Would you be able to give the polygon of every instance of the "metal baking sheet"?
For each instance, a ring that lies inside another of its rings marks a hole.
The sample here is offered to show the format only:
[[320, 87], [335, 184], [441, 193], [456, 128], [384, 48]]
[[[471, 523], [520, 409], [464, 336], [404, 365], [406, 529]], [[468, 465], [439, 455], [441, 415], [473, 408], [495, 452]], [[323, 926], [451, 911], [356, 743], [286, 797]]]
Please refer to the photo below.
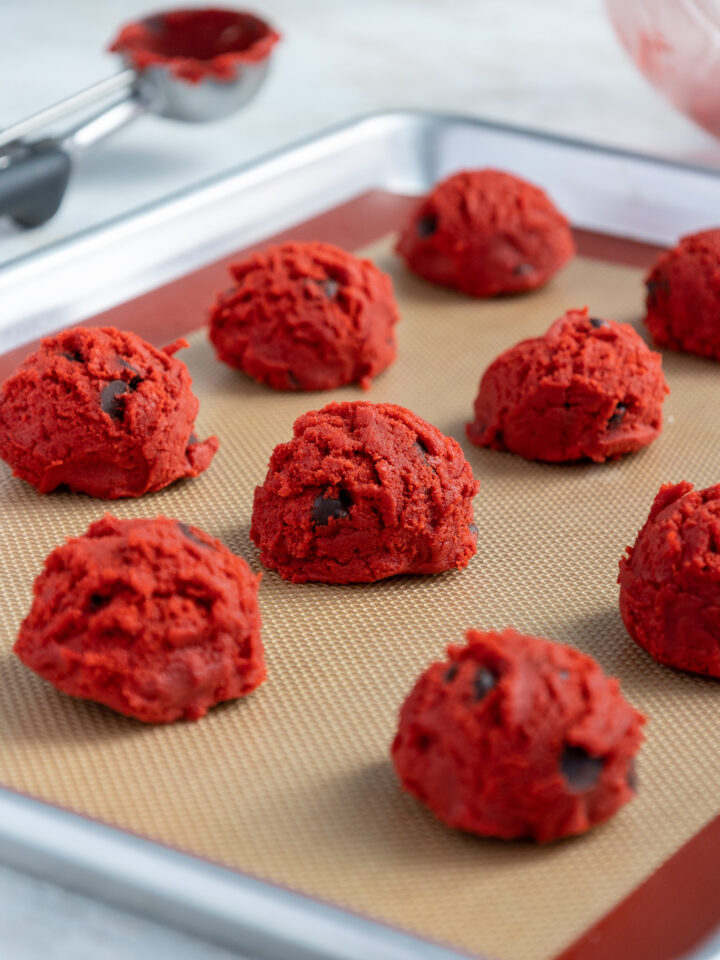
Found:
[[[577, 225], [592, 230], [660, 245], [675, 239], [677, 233], [711, 224], [713, 211], [720, 209], [720, 182], [715, 175], [469, 121], [413, 115], [392, 115], [363, 121], [259, 166], [44, 255], [26, 260], [0, 274], [0, 296], [7, 296], [8, 310], [1, 333], [5, 350], [19, 347], [40, 333], [83, 320], [103, 309], [109, 321], [126, 300], [191, 272], [215, 283], [223, 272], [222, 259], [280, 229], [311, 237], [323, 231], [323, 216], [340, 211], [346, 236], [344, 245], [356, 247], [397, 226], [399, 206], [392, 197], [424, 189], [445, 173], [466, 166], [494, 165], [515, 171], [545, 185]], [[448, 956], [452, 953], [271, 886], [43, 806], [22, 796], [0, 794], [0, 809], [6, 814], [0, 832], [5, 856], [36, 870], [63, 870], [82, 887], [104, 878], [105, 894], [222, 941], [262, 956], [284, 955], [291, 943], [294, 957]], [[153, 294], [137, 302], [138, 330], [159, 311], [172, 312], [172, 290], [181, 286], [169, 285], [167, 296]], [[369, 219], [374, 223], [370, 236], [352, 232]], [[184, 324], [195, 325], [188, 318], [196, 315], [183, 296]], [[623, 286], [612, 270], [605, 276], [613, 289]], [[426, 297], [439, 311], [444, 305], [433, 291]], [[627, 249], [645, 257], [648, 248], [629, 245]], [[458, 425], [437, 424], [458, 436]], [[170, 315], [168, 333], [178, 335]], [[303, 935], [297, 933], [298, 916], [302, 916]]]

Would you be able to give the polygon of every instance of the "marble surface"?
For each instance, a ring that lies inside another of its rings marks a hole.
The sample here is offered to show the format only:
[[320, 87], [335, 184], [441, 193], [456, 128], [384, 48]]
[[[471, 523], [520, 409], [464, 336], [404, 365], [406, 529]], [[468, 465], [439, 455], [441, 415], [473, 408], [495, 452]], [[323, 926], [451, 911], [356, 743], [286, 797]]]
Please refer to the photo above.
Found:
[[[640, 77], [615, 40], [599, 0], [435, 0], [301, 0], [264, 0], [262, 11], [283, 33], [267, 82], [254, 102], [238, 115], [212, 124], [192, 125], [146, 116], [79, 158], [61, 213], [45, 226], [26, 233], [0, 225], [0, 263], [172, 193], [340, 121], [370, 111], [404, 106], [464, 112], [677, 158], [720, 166], [720, 144], [671, 108]], [[38, 0], [15, 2], [1, 6], [0, 54], [3, 76], [13, 79], [0, 85], [0, 126], [11, 123], [116, 71], [118, 63], [104, 50], [119, 24], [147, 11], [146, 0]]]
[[[260, 8], [284, 34], [268, 81], [255, 102], [236, 117], [211, 125], [187, 126], [146, 116], [79, 160], [61, 214], [39, 230], [25, 232], [0, 224], [0, 264], [222, 172], [332, 124], [371, 110], [412, 107], [463, 112], [720, 168], [720, 144], [677, 113], [646, 85], [619, 47], [604, 16], [601, 0], [376, 0], [263, 0]], [[9, 0], [0, 8], [0, 126], [8, 124], [112, 73], [117, 64], [103, 51], [118, 24], [147, 11], [145, 0], [25, 0]], [[0, 952], [13, 960], [159, 960], [222, 959], [230, 954], [0, 866]]]
[[133, 915], [22, 874], [0, 865], [0, 955], [5, 960], [200, 960], [242, 960], [242, 956], [213, 946]]

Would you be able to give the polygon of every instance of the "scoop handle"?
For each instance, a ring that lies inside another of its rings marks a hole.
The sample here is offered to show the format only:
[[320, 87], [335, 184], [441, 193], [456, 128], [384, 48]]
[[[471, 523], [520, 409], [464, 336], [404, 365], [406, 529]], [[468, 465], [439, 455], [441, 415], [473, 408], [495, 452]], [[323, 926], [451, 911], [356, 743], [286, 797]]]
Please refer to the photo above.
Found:
[[9, 216], [22, 227], [35, 227], [50, 219], [59, 208], [70, 176], [71, 162], [69, 154], [53, 139], [26, 145], [18, 145], [0, 156], [0, 217]]
[[22, 227], [36, 227], [51, 218], [59, 208], [69, 179], [73, 160], [88, 148], [126, 125], [147, 111], [148, 105], [133, 91], [80, 123], [65, 135], [29, 143], [22, 142], [11, 145], [0, 152], [0, 217], [9, 216]]
[[38, 132], [44, 127], [82, 109], [93, 106], [110, 96], [123, 92], [128, 96], [136, 83], [136, 72], [131, 69], [126, 69], [38, 112], [5, 128], [0, 129], [0, 147], [5, 147]]

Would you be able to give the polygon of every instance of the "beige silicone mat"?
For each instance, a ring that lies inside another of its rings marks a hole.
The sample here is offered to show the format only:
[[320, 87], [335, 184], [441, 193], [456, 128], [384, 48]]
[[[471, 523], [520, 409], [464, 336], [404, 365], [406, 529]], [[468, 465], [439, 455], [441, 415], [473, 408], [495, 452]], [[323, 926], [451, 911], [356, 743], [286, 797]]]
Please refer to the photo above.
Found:
[[[363, 398], [404, 404], [462, 442], [481, 486], [477, 500], [478, 554], [467, 569], [430, 578], [400, 578], [369, 586], [291, 585], [266, 571], [260, 593], [270, 679], [247, 700], [215, 709], [205, 720], [154, 729], [63, 696], [23, 667], [10, 652], [17, 627], [30, 602], [32, 581], [48, 552], [68, 535], [78, 535], [105, 510], [103, 503], [63, 494], [40, 497], [0, 465], [0, 643], [0, 782], [29, 793], [465, 949], [505, 960], [545, 960], [582, 933], [718, 812], [720, 805], [720, 685], [660, 668], [627, 639], [617, 610], [616, 561], [638, 529], [661, 482], [686, 478], [704, 486], [720, 479], [717, 364], [670, 354], [664, 360], [670, 386], [664, 434], [652, 447], [620, 462], [603, 465], [547, 466], [470, 447], [463, 433], [481, 371], [497, 353], [521, 338], [541, 333], [566, 307], [589, 304], [595, 314], [636, 321], [642, 304], [640, 271], [580, 258], [542, 293], [483, 303], [432, 288], [404, 272], [383, 243], [372, 250], [379, 264], [393, 274], [403, 317], [399, 330], [399, 360], [366, 394], [354, 388], [321, 395], [277, 395], [217, 363], [202, 331], [185, 354], [201, 403], [198, 434], [218, 433], [222, 448], [206, 475], [144, 499], [111, 505], [118, 516], [168, 514], [199, 525], [259, 568], [248, 534], [253, 487], [263, 479], [271, 447], [290, 437], [294, 417], [333, 399]], [[620, 677], [626, 695], [651, 718], [639, 763], [640, 796], [607, 825], [584, 837], [550, 846], [486, 841], [446, 830], [397, 786], [388, 756], [398, 707], [418, 672], [469, 628], [509, 625], [579, 646]]]

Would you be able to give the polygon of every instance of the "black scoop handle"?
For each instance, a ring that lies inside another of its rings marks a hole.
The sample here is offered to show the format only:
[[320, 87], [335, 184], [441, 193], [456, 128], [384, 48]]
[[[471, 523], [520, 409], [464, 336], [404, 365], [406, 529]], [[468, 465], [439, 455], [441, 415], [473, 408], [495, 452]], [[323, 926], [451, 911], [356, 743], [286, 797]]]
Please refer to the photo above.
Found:
[[22, 227], [36, 227], [50, 219], [59, 208], [69, 179], [71, 164], [70, 156], [55, 141], [45, 141], [37, 143], [12, 145], [5, 153], [0, 153], [0, 217], [9, 216]]

